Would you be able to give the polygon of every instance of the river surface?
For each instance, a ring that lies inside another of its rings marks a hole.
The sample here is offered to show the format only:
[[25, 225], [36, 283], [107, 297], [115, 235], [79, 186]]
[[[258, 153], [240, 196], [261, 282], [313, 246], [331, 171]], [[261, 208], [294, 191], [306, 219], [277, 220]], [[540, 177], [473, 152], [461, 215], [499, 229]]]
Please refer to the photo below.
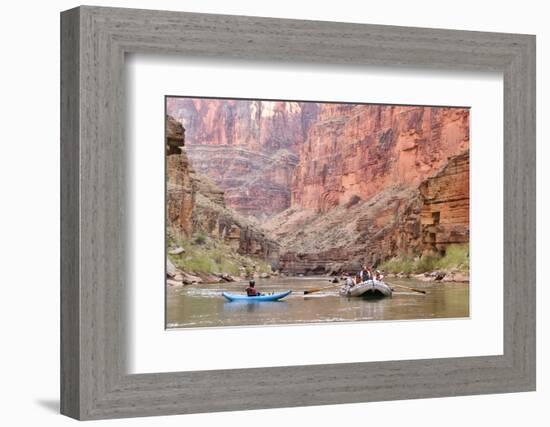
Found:
[[243, 294], [248, 282], [243, 282], [191, 285], [180, 288], [168, 288], [166, 297], [167, 311], [166, 316], [167, 328], [186, 328], [259, 325], [304, 324], [334, 322], [446, 318], [469, 317], [469, 283], [445, 283], [423, 282], [411, 279], [400, 279], [394, 278], [387, 280], [388, 284], [402, 285], [425, 290], [426, 295], [396, 288], [392, 297], [375, 300], [339, 297], [337, 287], [308, 295], [304, 295], [304, 290], [330, 286], [329, 277], [280, 277], [268, 279], [256, 279], [256, 288], [263, 293], [280, 292], [284, 290], [292, 289], [293, 293], [280, 302], [229, 302], [220, 294], [224, 291]]

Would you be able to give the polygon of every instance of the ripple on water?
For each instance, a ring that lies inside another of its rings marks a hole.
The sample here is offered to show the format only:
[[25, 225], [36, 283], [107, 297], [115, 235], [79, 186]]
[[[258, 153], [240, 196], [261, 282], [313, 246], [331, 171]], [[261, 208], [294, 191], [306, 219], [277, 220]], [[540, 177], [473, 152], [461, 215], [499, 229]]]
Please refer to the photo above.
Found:
[[388, 298], [376, 301], [365, 301], [360, 298], [342, 298], [338, 296], [338, 286], [304, 296], [304, 291], [328, 286], [328, 278], [316, 277], [305, 278], [278, 278], [256, 281], [258, 290], [264, 294], [290, 289], [294, 292], [282, 301], [251, 304], [247, 302], [240, 305], [234, 302], [230, 303], [223, 298], [222, 291], [245, 294], [246, 283], [239, 282], [204, 285], [191, 285], [180, 288], [167, 288], [167, 328], [188, 328], [209, 327], [331, 323], [376, 320], [395, 320], [469, 317], [469, 284], [439, 284], [392, 279], [393, 282], [412, 287], [425, 289], [428, 293], [425, 295], [404, 290], [395, 293], [393, 298]]

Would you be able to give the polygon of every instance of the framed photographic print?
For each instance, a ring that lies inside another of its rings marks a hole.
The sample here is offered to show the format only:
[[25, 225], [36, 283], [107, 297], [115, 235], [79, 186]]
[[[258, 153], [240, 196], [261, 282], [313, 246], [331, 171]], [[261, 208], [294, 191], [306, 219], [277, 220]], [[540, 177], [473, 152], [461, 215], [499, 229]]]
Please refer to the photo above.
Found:
[[469, 317], [469, 108], [459, 107], [366, 104], [245, 99], [225, 99], [166, 96], [167, 321], [167, 328], [317, 323], [322, 322]]
[[79, 6], [61, 14], [62, 219], [61, 390], [62, 413], [80, 420], [205, 412], [535, 390], [535, 36]]

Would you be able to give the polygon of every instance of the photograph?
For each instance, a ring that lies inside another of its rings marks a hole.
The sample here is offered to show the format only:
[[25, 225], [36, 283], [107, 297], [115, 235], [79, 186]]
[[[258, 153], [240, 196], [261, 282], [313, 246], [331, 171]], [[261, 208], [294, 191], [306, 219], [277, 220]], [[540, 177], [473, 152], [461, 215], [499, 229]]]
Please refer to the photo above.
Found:
[[433, 106], [165, 96], [166, 205], [166, 328], [247, 326], [469, 317], [469, 143], [469, 107]]

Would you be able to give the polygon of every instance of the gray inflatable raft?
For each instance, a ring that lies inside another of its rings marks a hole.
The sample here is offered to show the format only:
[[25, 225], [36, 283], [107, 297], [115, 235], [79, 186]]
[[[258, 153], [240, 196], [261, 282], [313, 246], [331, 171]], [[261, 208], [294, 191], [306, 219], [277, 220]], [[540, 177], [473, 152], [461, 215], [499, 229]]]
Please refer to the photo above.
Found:
[[368, 280], [352, 287], [345, 286], [340, 289], [339, 294], [346, 297], [390, 297], [392, 294], [392, 289], [388, 285], [381, 281], [372, 280]]

